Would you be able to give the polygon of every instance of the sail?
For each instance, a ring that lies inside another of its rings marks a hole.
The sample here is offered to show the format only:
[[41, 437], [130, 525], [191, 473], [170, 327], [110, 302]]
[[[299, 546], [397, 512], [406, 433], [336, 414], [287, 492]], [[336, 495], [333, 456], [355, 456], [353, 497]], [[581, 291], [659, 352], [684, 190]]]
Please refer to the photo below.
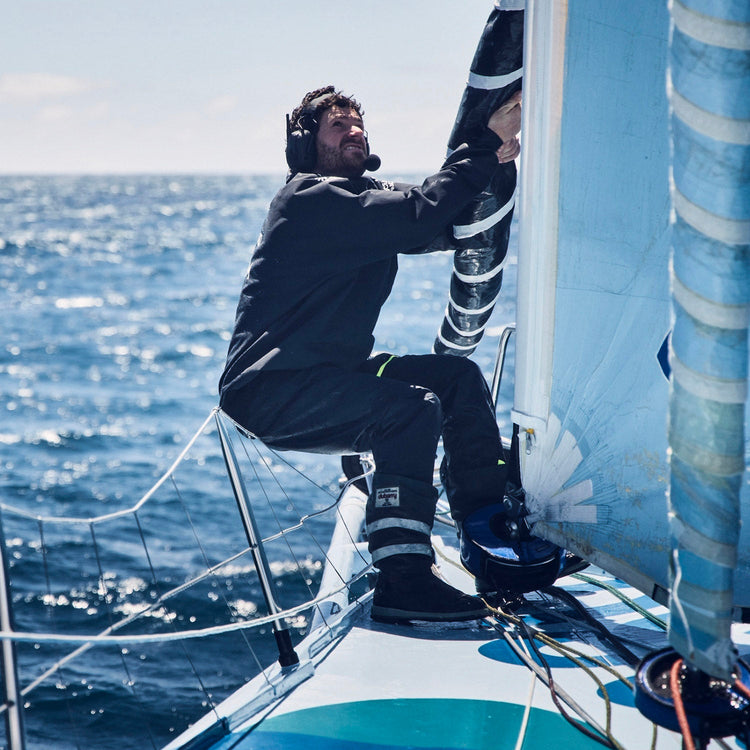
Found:
[[644, 0], [624, 13], [618, 4], [579, 0], [575, 3], [535, 3], [527, 8], [524, 119], [522, 134], [516, 364], [513, 422], [519, 427], [521, 472], [537, 534], [575, 551], [650, 594], [668, 585], [667, 466], [667, 415], [668, 381], [660, 355], [669, 331], [669, 159], [665, 81], [668, 22], [667, 5]]
[[670, 640], [675, 649], [699, 669], [729, 681], [738, 656], [731, 640], [733, 593], [741, 519], [740, 497], [745, 463], [745, 419], [748, 366], [748, 323], [750, 316], [750, 5], [716, 2], [710, 8], [690, 0], [672, 6], [673, 27], [670, 46], [670, 99], [672, 108], [673, 198], [674, 210], [672, 284], [674, 319], [671, 354], [672, 388], [670, 395], [670, 527], [672, 532]]
[[[469, 356], [479, 344], [501, 289], [516, 195], [516, 167], [514, 161], [499, 166], [490, 184], [457, 216], [447, 243], [447, 249], [454, 249], [454, 263], [446, 312], [433, 346], [435, 353]], [[472, 133], [483, 129], [492, 112], [521, 87], [523, 52], [523, 0], [496, 0], [477, 46], [467, 83], [448, 145], [449, 154], [465, 141]]]
[[[575, 551], [663, 602], [667, 597], [671, 546], [667, 499], [669, 483], [668, 440], [669, 367], [666, 356], [671, 328], [669, 268], [670, 250], [670, 173], [669, 106], [666, 82], [670, 21], [666, 4], [643, 0], [630, 4], [626, 14], [614, 3], [580, 0], [575, 3], [529, 3], [526, 13], [524, 104], [521, 164], [516, 363], [513, 421], [518, 426], [521, 473], [537, 534]], [[744, 528], [734, 582], [734, 604], [750, 604], [748, 528]], [[697, 509], [691, 521], [700, 527], [707, 509]], [[695, 433], [688, 438], [699, 445], [707, 436]], [[742, 502], [748, 504], [747, 490], [743, 487]]]

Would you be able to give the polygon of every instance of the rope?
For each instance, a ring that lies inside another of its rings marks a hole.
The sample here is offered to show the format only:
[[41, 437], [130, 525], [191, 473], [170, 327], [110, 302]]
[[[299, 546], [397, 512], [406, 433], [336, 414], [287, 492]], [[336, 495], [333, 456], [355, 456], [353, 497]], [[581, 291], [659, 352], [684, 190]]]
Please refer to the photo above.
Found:
[[695, 750], [695, 746], [682, 699], [679, 682], [680, 670], [683, 664], [683, 659], [677, 659], [674, 663], [670, 671], [670, 689], [681, 733], [682, 733], [684, 750]]
[[582, 581], [596, 586], [607, 591], [619, 599], [628, 606], [656, 626], [665, 631], [667, 630], [667, 623], [663, 620], [654, 615], [625, 594], [616, 587], [612, 585], [600, 580], [582, 573], [573, 573], [572, 577]]
[[750, 700], [750, 689], [743, 683], [742, 683], [740, 679], [735, 679], [734, 685], [737, 690], [744, 695], [746, 699]]
[[[591, 739], [614, 750], [624, 750], [623, 746], [613, 737], [611, 730], [611, 701], [604, 685], [591, 668], [584, 664], [583, 659], [590, 661], [621, 678], [613, 668], [597, 659], [562, 644], [532, 627], [521, 618], [497, 608], [485, 602], [488, 608], [496, 617], [511, 623], [522, 630], [528, 642], [541, 663], [542, 668], [525, 658], [521, 658], [548, 687], [552, 699], [562, 717], [575, 728]], [[596, 683], [604, 698], [606, 717], [605, 728], [601, 727], [563, 690], [556, 684], [548, 663], [534, 642], [535, 639], [555, 649], [581, 669]], [[563, 706], [563, 700], [592, 727], [593, 731], [575, 721]], [[504, 636], [516, 653], [520, 653], [508, 636]], [[570, 654], [577, 653], [581, 658], [577, 658]]]
[[[633, 688], [632, 682], [611, 665], [598, 658], [585, 653], [574, 647], [560, 642], [548, 635], [532, 627], [521, 618], [491, 605], [484, 601], [490, 612], [498, 618], [522, 630], [544, 668], [543, 671], [533, 660], [527, 651], [525, 655], [507, 632], [503, 632], [503, 636], [519, 657], [547, 686], [553, 701], [561, 715], [574, 727], [587, 736], [605, 746], [618, 750], [624, 750], [623, 746], [611, 733], [611, 717], [612, 711], [611, 700], [603, 683], [584, 662], [585, 660], [611, 674], [629, 688]], [[595, 721], [569, 696], [555, 683], [551, 670], [544, 657], [534, 644], [534, 640], [541, 642], [572, 662], [592, 679], [601, 691], [604, 700], [606, 719], [604, 728], [599, 727]], [[608, 590], [619, 599], [657, 624], [663, 626], [661, 621], [613, 586], [584, 575], [575, 574], [575, 577]], [[593, 732], [575, 721], [562, 706], [561, 699], [597, 731]], [[441, 560], [459, 569], [464, 570], [462, 566], [457, 563], [436, 546], [435, 551]], [[592, 629], [612, 642], [617, 639], [598, 622], [599, 627]], [[655, 748], [657, 737], [657, 726], [653, 725], [651, 748]]]
[[523, 744], [525, 740], [527, 731], [528, 723], [533, 702], [533, 697], [536, 684], [536, 675], [532, 672], [523, 716], [521, 722], [516, 743], [514, 750], [522, 750]]

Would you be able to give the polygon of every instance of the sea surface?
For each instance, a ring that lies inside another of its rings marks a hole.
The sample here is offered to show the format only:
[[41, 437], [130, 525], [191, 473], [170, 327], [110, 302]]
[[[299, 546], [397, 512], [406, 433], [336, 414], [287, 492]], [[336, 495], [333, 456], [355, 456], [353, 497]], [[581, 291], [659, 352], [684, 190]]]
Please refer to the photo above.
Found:
[[[0, 346], [0, 497], [16, 630], [46, 635], [16, 644], [28, 748], [159, 748], [276, 657], [267, 627], [150, 643], [127, 642], [126, 634], [175, 634], [189, 629], [206, 631], [266, 612], [248, 555], [233, 558], [247, 545], [226, 477], [212, 416], [241, 282], [270, 200], [283, 181], [282, 176], [0, 176], [0, 310], [3, 334]], [[256, 441], [240, 441], [236, 447], [243, 459], [259, 525], [265, 536], [295, 523], [299, 516], [325, 509], [339, 490], [339, 457], [298, 454], [266, 454]], [[452, 259], [448, 253], [401, 257], [399, 277], [376, 330], [376, 349], [398, 353], [429, 353], [445, 309]], [[278, 596], [284, 606], [310, 596], [320, 578], [321, 560], [332, 521], [331, 513], [314, 518], [289, 544], [285, 538], [268, 546]], [[502, 295], [475, 359], [490, 379], [500, 329], [515, 318], [515, 231]], [[102, 642], [68, 659], [81, 644], [50, 639], [50, 635], [92, 635], [149, 606], [147, 617], [113, 632], [124, 639]], [[507, 377], [501, 388], [497, 418], [507, 433], [512, 386]], [[147, 494], [206, 423], [181, 465], [151, 496]], [[291, 622], [295, 640], [303, 636], [309, 623], [304, 612]], [[164, 594], [229, 560], [188, 590]], [[512, 347], [505, 367], [512, 372]]]

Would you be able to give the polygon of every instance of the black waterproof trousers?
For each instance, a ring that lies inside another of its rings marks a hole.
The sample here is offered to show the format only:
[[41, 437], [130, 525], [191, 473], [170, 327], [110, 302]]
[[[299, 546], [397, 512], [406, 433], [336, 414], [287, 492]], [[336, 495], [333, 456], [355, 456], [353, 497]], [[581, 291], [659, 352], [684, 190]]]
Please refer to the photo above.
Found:
[[437, 444], [442, 433], [445, 454], [444, 479], [453, 517], [460, 521], [474, 510], [502, 499], [507, 472], [489, 390], [479, 368], [471, 360], [447, 355], [420, 355], [394, 356], [381, 353], [367, 360], [355, 371], [323, 365], [309, 370], [260, 372], [246, 387], [224, 392], [221, 406], [227, 414], [272, 448], [335, 454], [372, 452], [376, 468], [367, 509], [367, 530], [373, 562], [397, 554], [432, 554], [429, 539], [437, 496], [432, 483]]

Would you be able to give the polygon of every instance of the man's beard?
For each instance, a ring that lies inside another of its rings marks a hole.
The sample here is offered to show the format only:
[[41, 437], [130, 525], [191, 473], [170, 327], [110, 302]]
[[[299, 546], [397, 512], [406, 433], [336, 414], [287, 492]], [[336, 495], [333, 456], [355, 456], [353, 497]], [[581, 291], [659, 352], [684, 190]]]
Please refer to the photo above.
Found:
[[361, 176], [365, 170], [364, 163], [367, 155], [360, 151], [345, 151], [341, 148], [333, 148], [317, 144], [317, 158], [316, 171], [322, 174], [352, 178]]

